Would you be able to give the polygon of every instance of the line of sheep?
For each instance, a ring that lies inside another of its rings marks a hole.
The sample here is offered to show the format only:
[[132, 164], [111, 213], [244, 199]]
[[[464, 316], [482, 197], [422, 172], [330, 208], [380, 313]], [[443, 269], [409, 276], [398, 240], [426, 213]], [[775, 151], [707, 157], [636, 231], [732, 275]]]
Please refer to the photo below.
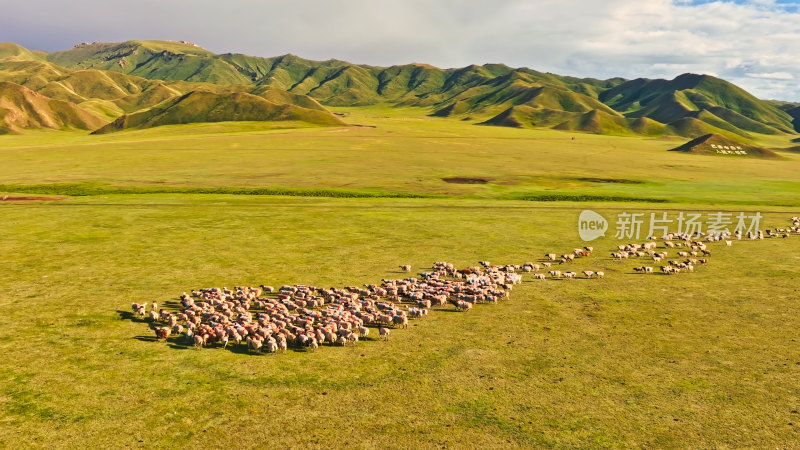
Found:
[[[380, 285], [370, 284], [327, 289], [303, 285], [285, 285], [276, 290], [272, 286], [201, 289], [180, 296], [182, 311], [177, 313], [158, 308], [156, 301], [151, 304], [149, 314], [157, 339], [166, 340], [173, 335], [182, 335], [197, 348], [214, 344], [226, 349], [228, 345], [247, 345], [249, 351], [286, 352], [288, 347], [305, 348], [313, 351], [323, 344], [344, 346], [354, 344], [370, 335], [370, 328], [377, 328], [379, 337], [388, 340], [391, 328], [407, 328], [409, 319], [424, 318], [435, 308], [450, 304], [460, 311], [470, 311], [477, 303], [494, 303], [508, 297], [513, 286], [522, 282], [521, 273], [532, 274], [535, 280], [544, 280], [548, 277], [539, 270], [548, 269], [551, 278], [575, 279], [577, 272], [555, 270], [553, 264], [566, 264], [593, 253], [592, 247], [585, 247], [563, 255], [548, 252], [541, 263], [527, 262], [521, 265], [494, 265], [482, 260], [479, 265], [461, 270], [446, 262], [436, 262], [430, 271], [400, 280], [384, 279]], [[662, 239], [665, 249], [682, 249], [676, 254], [685, 260], [673, 260], [661, 268], [661, 273], [670, 274], [692, 272], [696, 264], [706, 264], [709, 260], [696, 257], [711, 255], [707, 242], [724, 242], [728, 246], [733, 245], [729, 235], [694, 236], [671, 234]], [[611, 255], [614, 260], [642, 259], [651, 258], [655, 263], [668, 258], [668, 250], [657, 252], [658, 240], [652, 236], [646, 243], [620, 245]], [[800, 233], [800, 219], [793, 216], [791, 228], [760, 231], [747, 235], [751, 240], [767, 237], [788, 237], [790, 233]], [[147, 304], [132, 303], [132, 311], [141, 318], [148, 317]], [[581, 271], [587, 279], [604, 278], [604, 271]], [[655, 273], [653, 266], [634, 267], [636, 272]], [[400, 270], [411, 272], [411, 265], [401, 265]]]
[[[431, 270], [414, 277], [397, 280], [384, 279], [380, 285], [372, 284], [325, 289], [306, 285], [284, 285], [277, 290], [270, 286], [202, 289], [183, 294], [180, 298], [182, 311], [177, 313], [161, 309], [155, 301], [150, 305], [149, 314], [157, 339], [165, 340], [174, 335], [183, 335], [197, 348], [213, 344], [222, 346], [246, 344], [250, 351], [284, 352], [290, 347], [316, 349], [325, 343], [343, 346], [356, 343], [370, 334], [370, 328], [377, 328], [379, 337], [388, 340], [391, 328], [407, 328], [409, 319], [426, 317], [433, 308], [451, 304], [459, 311], [469, 311], [478, 303], [495, 303], [508, 296], [514, 285], [523, 282], [518, 272], [530, 273], [551, 266], [550, 262], [498, 266], [482, 260], [479, 265], [461, 270], [446, 262], [435, 262]], [[585, 248], [563, 256], [563, 262], [572, 261], [577, 256], [589, 256], [592, 248]], [[147, 304], [132, 303], [132, 311], [141, 318], [148, 317]], [[586, 271], [587, 278], [602, 277], [603, 273]], [[401, 270], [411, 272], [411, 265], [402, 265]], [[556, 261], [555, 256], [546, 254], [546, 259]], [[575, 273], [567, 272], [563, 276], [567, 277]]]
[[[696, 265], [709, 263], [707, 258], [697, 259], [700, 255], [707, 257], [711, 255], [706, 243], [689, 236], [669, 234], [663, 239], [664, 249], [684, 248], [688, 251], [678, 251], [676, 255], [684, 260], [669, 260], [667, 265], [660, 266], [661, 273], [673, 275], [682, 272], [693, 272]], [[651, 236], [650, 241], [640, 244], [633, 244], [619, 245], [617, 252], [610, 253], [613, 260], [626, 260], [636, 258], [658, 262], [665, 260], [669, 257], [669, 250], [657, 251], [657, 239]], [[656, 273], [654, 267], [650, 266], [633, 267], [634, 271], [642, 273]], [[707, 238], [707, 242], [717, 242], [717, 236]], [[727, 245], [731, 245], [731, 241], [726, 241]]]
[[[789, 238], [792, 233], [800, 234], [800, 218], [794, 216], [790, 220], [792, 227], [761, 230], [744, 234], [738, 233], [732, 235], [727, 232], [712, 234], [699, 233], [694, 235], [675, 233], [670, 233], [663, 237], [664, 251], [656, 252], [658, 237], [648, 237], [648, 242], [641, 244], [618, 245], [618, 251], [611, 253], [612, 260], [625, 260], [633, 258], [650, 259], [654, 262], [660, 262], [667, 259], [669, 254], [667, 249], [681, 249], [676, 252], [676, 256], [684, 260], [669, 260], [667, 265], [660, 265], [660, 272], [669, 275], [678, 274], [682, 272], [693, 272], [696, 265], [708, 264], [711, 253], [707, 245], [708, 243], [723, 242], [729, 247], [733, 245], [733, 239], [763, 240], [767, 238]], [[632, 268], [635, 272], [646, 273], [655, 273], [656, 269], [651, 266], [641, 266]]]

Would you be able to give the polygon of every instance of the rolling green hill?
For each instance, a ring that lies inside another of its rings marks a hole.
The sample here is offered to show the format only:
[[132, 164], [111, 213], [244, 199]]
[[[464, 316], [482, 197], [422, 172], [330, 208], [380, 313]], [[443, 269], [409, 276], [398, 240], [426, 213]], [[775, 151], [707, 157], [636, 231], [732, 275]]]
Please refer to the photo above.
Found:
[[627, 118], [615, 113], [610, 113], [604, 110], [593, 109], [585, 112], [571, 112], [548, 108], [539, 108], [523, 105], [511, 107], [481, 124], [522, 128], [535, 127], [546, 127], [561, 130], [597, 134], [620, 135], [636, 135], [659, 136], [668, 134], [670, 130], [663, 124], [647, 118]]
[[72, 103], [53, 99], [37, 93], [27, 88], [11, 82], [0, 81], [0, 134], [17, 133], [24, 129], [35, 128], [47, 128], [60, 129], [64, 127], [88, 130], [103, 125], [104, 120], [80, 108]]
[[277, 104], [269, 101], [263, 97], [241, 92], [229, 94], [220, 94], [204, 91], [193, 91], [182, 96], [137, 113], [121, 116], [109, 124], [97, 130], [92, 134], [102, 134], [129, 129], [140, 129], [168, 125], [207, 122], [252, 121], [284, 121], [303, 122], [310, 125], [333, 126], [341, 126], [345, 124], [334, 115], [325, 110], [305, 108], [291, 104]]
[[136, 77], [109, 71], [93, 69], [81, 69], [75, 70], [64, 68], [48, 62], [38, 61], [7, 60], [0, 60], [0, 81], [9, 81], [23, 86], [52, 98], [77, 104], [111, 119], [125, 113], [153, 106], [165, 100], [185, 93], [187, 88], [196, 89], [207, 86], [213, 90], [216, 85], [206, 84], [196, 84], [181, 82], [173, 83]]
[[73, 68], [90, 68], [106, 70], [153, 79], [208, 82], [218, 84], [244, 84], [251, 81], [241, 74], [234, 68], [209, 51], [193, 45], [168, 41], [129, 41], [120, 43], [95, 43], [78, 45], [69, 50], [47, 54], [47, 60], [61, 66]]
[[[48, 97], [68, 103], [103, 120], [100, 124], [94, 121], [89, 129], [95, 129], [126, 114], [145, 111], [157, 105], [195, 91], [213, 92], [220, 94], [232, 94], [238, 92], [248, 92], [274, 105], [292, 105], [301, 109], [286, 108], [286, 114], [294, 116], [299, 111], [308, 110], [313, 112], [299, 114], [307, 119], [298, 121], [312, 123], [340, 123], [317, 101], [307, 96], [271, 88], [266, 86], [213, 84], [202, 82], [153, 80], [110, 70], [65, 68], [38, 58], [33, 52], [8, 44], [0, 48], [8, 49], [6, 58], [0, 58], [0, 81], [12, 82]], [[31, 127], [37, 126], [35, 122], [18, 122], [13, 129], [17, 132], [25, 127], [23, 123], [29, 123]], [[258, 120], [268, 120], [280, 116], [271, 111]], [[88, 52], [87, 48], [79, 47], [80, 52]], [[200, 114], [191, 121], [197, 121]]]
[[488, 125], [512, 127], [522, 128], [527, 127], [552, 127], [569, 120], [573, 118], [576, 114], [563, 111], [544, 108], [535, 108], [530, 106], [523, 105], [511, 107], [484, 122], [479, 123], [482, 125]]
[[621, 79], [606, 80], [582, 79], [541, 73], [530, 69], [514, 69], [501, 64], [474, 65], [455, 69], [442, 69], [422, 64], [380, 67], [353, 64], [339, 60], [311, 61], [290, 54], [271, 58], [263, 58], [231, 53], [217, 55], [196, 46], [166, 41], [129, 41], [120, 43], [103, 43], [81, 44], [71, 49], [47, 55], [47, 61], [69, 68], [93, 68], [119, 72], [151, 79], [205, 82], [226, 85], [250, 84], [264, 86], [310, 96], [325, 104], [333, 106], [361, 105], [387, 102], [400, 103], [406, 106], [444, 106], [469, 90], [479, 86], [481, 92], [496, 90], [504, 85], [511, 86], [516, 80], [565, 88], [590, 97], [596, 97], [598, 92], [625, 81]]
[[42, 60], [46, 54], [43, 52], [32, 51], [14, 43], [8, 42], [0, 42], [0, 60], [7, 59], [28, 61], [35, 60]]
[[788, 108], [784, 111], [792, 117], [792, 123], [796, 130], [800, 133], [800, 105]]
[[11, 81], [55, 99], [71, 102], [108, 120], [143, 111], [196, 90], [224, 94], [243, 92], [257, 95], [275, 104], [287, 104], [325, 112], [324, 106], [361, 106], [379, 104], [427, 108], [432, 116], [456, 118], [484, 125], [520, 127], [544, 127], [603, 134], [674, 135], [696, 137], [711, 133], [751, 140], [756, 135], [794, 134], [800, 126], [800, 107], [796, 104], [760, 100], [729, 82], [707, 75], [684, 74], [672, 80], [575, 78], [497, 64], [471, 65], [463, 68], [443, 69], [418, 63], [385, 67], [352, 64], [341, 60], [313, 61], [290, 54], [268, 58], [229, 53], [219, 55], [187, 42], [135, 40], [117, 43], [84, 43], [67, 50], [48, 54], [30, 51], [12, 43], [0, 44], [0, 80]]
[[[580, 115], [553, 127], [554, 129], [585, 132], [596, 134], [603, 134], [620, 135], [631, 134], [635, 119], [629, 119], [616, 114], [610, 114], [596, 109]], [[640, 126], [641, 130], [647, 133], [656, 131], [648, 126]]]
[[[670, 80], [658, 80], [636, 79], [618, 85], [599, 94], [600, 100], [629, 117], [647, 117], [666, 124], [688, 117], [693, 117], [744, 136], [749, 132], [768, 134], [795, 133], [790, 115], [769, 102], [760, 100], [738, 87], [726, 81], [707, 75], [685, 74]], [[730, 126], [720, 126], [720, 120], [727, 122]]]

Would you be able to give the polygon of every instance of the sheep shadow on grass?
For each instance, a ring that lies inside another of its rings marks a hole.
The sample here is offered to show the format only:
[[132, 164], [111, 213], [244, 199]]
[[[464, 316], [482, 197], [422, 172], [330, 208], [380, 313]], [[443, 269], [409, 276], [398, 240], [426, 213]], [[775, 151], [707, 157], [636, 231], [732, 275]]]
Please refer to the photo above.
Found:
[[168, 348], [179, 350], [184, 350], [189, 349], [195, 347], [187, 342], [185, 342], [187, 337], [183, 336], [178, 336], [167, 340]]
[[117, 310], [120, 320], [128, 320], [132, 321], [136, 323], [150, 323], [146, 318], [142, 318], [129, 311]]
[[164, 302], [162, 306], [166, 308], [166, 309], [177, 310], [182, 310], [182, 305], [179, 301], [173, 300], [168, 300]]

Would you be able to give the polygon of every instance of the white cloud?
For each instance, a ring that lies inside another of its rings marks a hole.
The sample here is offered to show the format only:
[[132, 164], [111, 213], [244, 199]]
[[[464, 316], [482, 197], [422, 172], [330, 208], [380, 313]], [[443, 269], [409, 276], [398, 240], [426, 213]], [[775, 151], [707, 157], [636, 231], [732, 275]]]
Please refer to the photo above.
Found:
[[421, 61], [447, 68], [475, 63], [498, 62], [569, 75], [598, 77], [673, 77], [683, 72], [712, 73], [740, 85], [759, 97], [800, 100], [800, 83], [791, 74], [800, 72], [800, 59], [795, 56], [800, 46], [800, 15], [797, 10], [772, 0], [752, 0], [748, 2], [680, 0], [492, 0], [333, 0], [323, 1], [301, 0], [176, 0], [168, 2], [141, 0], [125, 8], [109, 0], [72, 0], [66, 9], [59, 0], [30, 0], [6, 5], [0, 20], [0, 39], [15, 41], [30, 47], [52, 50], [66, 48], [80, 41], [138, 39], [187, 39], [218, 52], [242, 52], [266, 57], [289, 52], [313, 59], [337, 58], [359, 63], [387, 65]]
[[773, 73], [746, 73], [745, 75], [752, 78], [757, 78], [779, 80], [793, 80], [794, 76], [787, 72], [775, 72]]

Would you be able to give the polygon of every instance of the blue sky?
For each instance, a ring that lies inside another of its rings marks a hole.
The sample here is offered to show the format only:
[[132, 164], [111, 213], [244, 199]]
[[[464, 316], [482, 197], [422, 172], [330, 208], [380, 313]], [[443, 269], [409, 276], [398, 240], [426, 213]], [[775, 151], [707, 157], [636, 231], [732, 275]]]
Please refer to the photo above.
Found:
[[[737, 4], [740, 5], [747, 5], [758, 6], [763, 5], [769, 7], [776, 7], [781, 8], [789, 12], [797, 12], [800, 5], [800, 0], [776, 0], [773, 2], [761, 2], [749, 0], [723, 0], [724, 2]], [[689, 0], [682, 2], [676, 2], [679, 3], [683, 3], [688, 5], [695, 6], [710, 3], [718, 2], [721, 0]]]
[[289, 53], [312, 59], [335, 58], [363, 64], [386, 65], [422, 62], [442, 67], [452, 67], [493, 62], [575, 76], [671, 78], [685, 72], [705, 73], [731, 80], [759, 97], [800, 101], [800, 58], [795, 57], [800, 46], [800, 0], [600, 0], [339, 0], [143, 0], [123, 2], [119, 0], [27, 0], [23, 2], [7, 2], [0, 17], [0, 41], [12, 41], [30, 48], [51, 51], [69, 48], [78, 42], [141, 39], [189, 40], [216, 52], [237, 52], [266, 57]]

